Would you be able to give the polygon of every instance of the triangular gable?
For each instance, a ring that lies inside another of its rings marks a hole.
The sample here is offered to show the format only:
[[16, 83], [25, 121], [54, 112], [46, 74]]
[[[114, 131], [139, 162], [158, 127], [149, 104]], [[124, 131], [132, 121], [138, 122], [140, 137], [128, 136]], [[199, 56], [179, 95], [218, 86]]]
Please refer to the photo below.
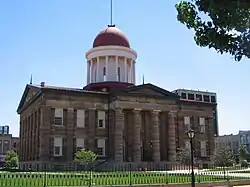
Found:
[[17, 111], [19, 114], [20, 109], [23, 107], [26, 102], [27, 102], [36, 95], [41, 92], [41, 89], [37, 86], [31, 84], [27, 84], [24, 91], [21, 99], [18, 106]]
[[131, 94], [135, 94], [151, 96], [172, 97], [171, 98], [179, 99], [179, 96], [176, 94], [159, 87], [155, 85], [151, 84], [143, 84], [141, 85], [136, 86], [125, 88], [127, 89], [122, 90], [123, 93]]

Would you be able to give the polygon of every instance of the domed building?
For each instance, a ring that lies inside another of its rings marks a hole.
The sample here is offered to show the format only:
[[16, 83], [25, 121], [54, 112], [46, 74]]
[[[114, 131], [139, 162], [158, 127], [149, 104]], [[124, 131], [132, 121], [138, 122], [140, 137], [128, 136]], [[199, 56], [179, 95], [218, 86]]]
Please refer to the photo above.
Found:
[[195, 131], [194, 144], [195, 156], [204, 162], [209, 162], [214, 146], [214, 137], [217, 133], [216, 94], [214, 93], [185, 90], [168, 91], [153, 84], [146, 84], [136, 85], [136, 67], [137, 53], [132, 48], [126, 35], [115, 26], [109, 26], [99, 32], [93, 43], [93, 48], [86, 52], [87, 82], [85, 88], [72, 88], [58, 87], [47, 85], [43, 82], [39, 85], [27, 84], [19, 105], [17, 111], [20, 116], [20, 164], [23, 169], [30, 169], [39, 170], [45, 167], [59, 166], [63, 167], [73, 164], [75, 151], [83, 148], [95, 151], [98, 155], [98, 160], [106, 160], [105, 164], [117, 165], [131, 162], [135, 165], [151, 162], [156, 163], [175, 162], [177, 152], [190, 147], [187, 132], [190, 128]]

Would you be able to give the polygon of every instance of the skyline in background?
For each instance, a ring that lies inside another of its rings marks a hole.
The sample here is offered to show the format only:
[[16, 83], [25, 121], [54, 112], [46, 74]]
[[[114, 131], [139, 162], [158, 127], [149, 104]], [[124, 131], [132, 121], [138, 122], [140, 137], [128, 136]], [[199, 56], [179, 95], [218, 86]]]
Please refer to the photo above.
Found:
[[[86, 84], [86, 65], [85, 52], [92, 48], [92, 42], [100, 30], [110, 24], [110, 0], [76, 0], [72, 1], [66, 0], [23, 0], [21, 1], [0, 1], [0, 20], [1, 24], [0, 35], [0, 48], [1, 76], [0, 85], [2, 89], [0, 93], [0, 125], [9, 124], [11, 133], [16, 137], [19, 133], [19, 116], [15, 113], [25, 87], [29, 82], [32, 73], [34, 85], [43, 81], [48, 85], [83, 88]], [[250, 66], [249, 59], [244, 59], [240, 62], [235, 62], [231, 56], [218, 54], [213, 50], [206, 48], [201, 48], [196, 45], [193, 38], [193, 32], [177, 21], [175, 6], [178, 0], [167, 1], [161, 0], [156, 1], [144, 0], [133, 1], [132, 5], [127, 1], [113, 0], [113, 23], [126, 34], [129, 39], [131, 46], [138, 54], [136, 66], [136, 83], [141, 85], [143, 74], [146, 83], [151, 83], [170, 91], [181, 88], [213, 92], [217, 92], [219, 135], [236, 133], [240, 130], [248, 130], [249, 126], [248, 113], [250, 102], [248, 98], [250, 91], [250, 86], [247, 82], [250, 78]]]

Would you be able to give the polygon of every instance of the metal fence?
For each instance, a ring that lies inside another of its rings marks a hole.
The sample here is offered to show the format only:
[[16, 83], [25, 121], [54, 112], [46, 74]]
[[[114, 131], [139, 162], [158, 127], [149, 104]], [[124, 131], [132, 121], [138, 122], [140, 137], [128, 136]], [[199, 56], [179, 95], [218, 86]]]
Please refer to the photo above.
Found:
[[[11, 171], [13, 172], [0, 171], [0, 187], [18, 187], [23, 186], [27, 187], [50, 186], [100, 186], [104, 186], [125, 185], [130, 186], [142, 184], [159, 184], [182, 183], [191, 183], [190, 171], [188, 166], [174, 165], [170, 165], [166, 164], [160, 167], [155, 167], [158, 165], [152, 164], [144, 165], [144, 167], [133, 168], [134, 164], [127, 164], [126, 168], [110, 167], [105, 172], [105, 168], [102, 168], [102, 171], [98, 171], [95, 167], [71, 167], [65, 166], [63, 171], [55, 171], [58, 166], [55, 166], [42, 172], [17, 172]], [[208, 182], [222, 181], [239, 180], [250, 179], [250, 168], [233, 167], [221, 168], [209, 166], [208, 169], [195, 168], [195, 178], [197, 183]]]

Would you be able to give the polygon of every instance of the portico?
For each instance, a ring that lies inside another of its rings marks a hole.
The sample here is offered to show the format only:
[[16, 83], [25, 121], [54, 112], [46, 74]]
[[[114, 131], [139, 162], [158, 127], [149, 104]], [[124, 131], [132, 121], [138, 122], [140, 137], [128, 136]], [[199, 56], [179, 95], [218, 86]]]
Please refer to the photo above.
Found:
[[[170, 116], [169, 111], [153, 110], [147, 110], [139, 108], [130, 109], [126, 109], [116, 108], [115, 111], [116, 118], [115, 131], [115, 137], [114, 141], [115, 145], [114, 157], [116, 162], [130, 161], [137, 162], [146, 161], [150, 161], [159, 162], [163, 160], [166, 161], [172, 161], [169, 159], [175, 159], [176, 146], [173, 143], [173, 138], [175, 142], [175, 132], [167, 130], [172, 133], [166, 134], [167, 138], [167, 146], [164, 141], [165, 140], [161, 140], [160, 131], [164, 129], [169, 129], [170, 126], [175, 127], [175, 124], [169, 124], [171, 123], [175, 123], [173, 112]], [[161, 143], [165, 145], [164, 148], [168, 149], [168, 153], [173, 153], [168, 157], [161, 156]], [[165, 118], [160, 117], [166, 115], [168, 116]]]

